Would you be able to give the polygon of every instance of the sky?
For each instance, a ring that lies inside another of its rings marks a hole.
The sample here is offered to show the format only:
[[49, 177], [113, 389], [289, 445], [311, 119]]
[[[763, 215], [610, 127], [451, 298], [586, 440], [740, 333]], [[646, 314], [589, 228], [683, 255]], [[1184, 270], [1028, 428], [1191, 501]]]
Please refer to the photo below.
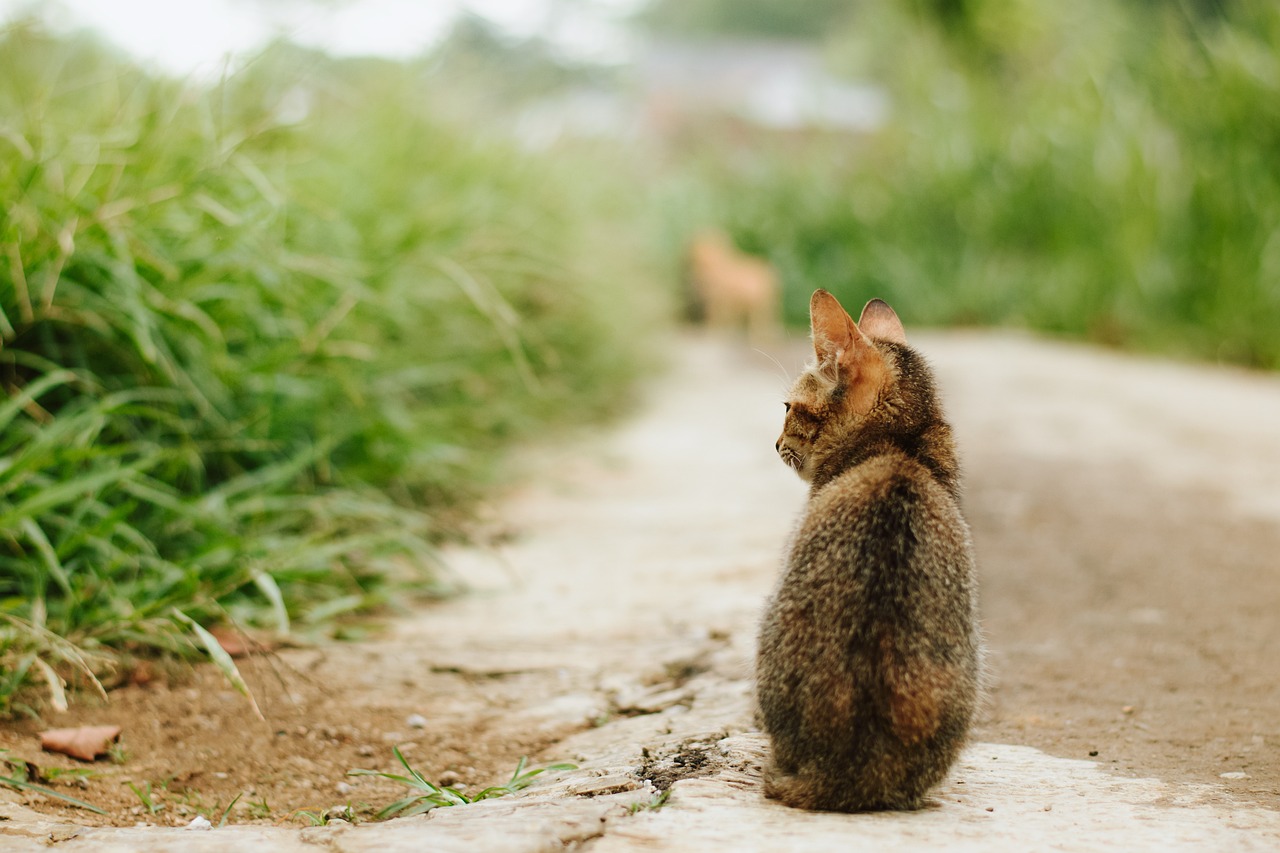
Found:
[[604, 60], [624, 49], [625, 38], [619, 18], [639, 5], [639, 0], [177, 0], [0, 0], [0, 21], [33, 11], [56, 29], [92, 28], [142, 61], [179, 75], [219, 74], [230, 60], [249, 53], [276, 36], [341, 55], [376, 55], [400, 58], [416, 55], [443, 37], [454, 18], [463, 11], [478, 12], [515, 36], [545, 35], [577, 59]]

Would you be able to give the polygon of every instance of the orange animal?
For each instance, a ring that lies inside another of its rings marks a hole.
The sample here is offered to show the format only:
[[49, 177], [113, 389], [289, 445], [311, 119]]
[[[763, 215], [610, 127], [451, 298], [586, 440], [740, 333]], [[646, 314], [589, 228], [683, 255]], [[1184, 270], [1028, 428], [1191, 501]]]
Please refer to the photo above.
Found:
[[726, 234], [717, 230], [705, 230], [696, 235], [689, 246], [689, 274], [694, 296], [707, 326], [713, 329], [736, 329], [745, 326], [748, 338], [753, 343], [762, 343], [777, 338], [780, 332], [778, 275], [766, 260], [740, 252]]

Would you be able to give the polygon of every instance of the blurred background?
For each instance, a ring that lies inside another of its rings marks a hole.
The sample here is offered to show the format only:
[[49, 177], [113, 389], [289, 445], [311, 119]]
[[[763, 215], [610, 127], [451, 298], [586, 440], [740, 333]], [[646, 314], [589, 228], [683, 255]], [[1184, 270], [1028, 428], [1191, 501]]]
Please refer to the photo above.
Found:
[[93, 658], [187, 649], [185, 618], [332, 634], [403, 586], [446, 595], [448, 576], [432, 568], [437, 543], [465, 528], [466, 509], [509, 475], [503, 449], [626, 410], [636, 380], [659, 364], [662, 333], [690, 313], [690, 246], [709, 232], [773, 270], [785, 323], [803, 330], [809, 293], [824, 286], [850, 306], [881, 295], [914, 325], [1008, 326], [1172, 356], [1272, 369], [1280, 364], [1280, 7], [1268, 0], [711, 0], [205, 0], [186, 2], [0, 2], [0, 383], [0, 651], [10, 671], [0, 707], [48, 661], [94, 672]]

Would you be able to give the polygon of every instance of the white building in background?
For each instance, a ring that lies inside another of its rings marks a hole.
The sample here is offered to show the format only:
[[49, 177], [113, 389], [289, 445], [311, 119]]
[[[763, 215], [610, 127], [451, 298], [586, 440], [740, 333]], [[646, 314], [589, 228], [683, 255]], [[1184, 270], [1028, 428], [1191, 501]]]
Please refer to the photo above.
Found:
[[750, 40], [683, 41], [637, 39], [631, 46], [626, 64], [629, 84], [613, 88], [583, 87], [555, 93], [524, 108], [517, 121], [516, 134], [530, 147], [543, 147], [562, 137], [646, 138], [669, 139], [707, 120], [730, 119], [763, 129], [783, 132], [810, 131], [865, 133], [881, 128], [889, 116], [889, 97], [882, 88], [839, 79], [824, 70], [818, 50], [806, 43]]
[[882, 88], [843, 81], [824, 71], [818, 49], [806, 43], [744, 40], [723, 40], [706, 42], [655, 41], [640, 50], [635, 57], [635, 74], [647, 108], [660, 122], [717, 112], [766, 128], [778, 130], [815, 129], [864, 133], [881, 127], [888, 116], [889, 100]]

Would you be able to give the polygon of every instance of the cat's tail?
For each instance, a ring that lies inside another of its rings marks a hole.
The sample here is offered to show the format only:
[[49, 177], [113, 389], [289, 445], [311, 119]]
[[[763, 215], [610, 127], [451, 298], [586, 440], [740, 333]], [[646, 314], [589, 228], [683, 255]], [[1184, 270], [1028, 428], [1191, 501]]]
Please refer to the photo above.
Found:
[[858, 812], [888, 810], [917, 810], [926, 804], [924, 786], [898, 785], [878, 786], [876, 791], [869, 790], [865, 780], [844, 779], [842, 774], [811, 768], [794, 773], [784, 773], [773, 767], [765, 775], [764, 796], [778, 800], [789, 807], [821, 811]]

